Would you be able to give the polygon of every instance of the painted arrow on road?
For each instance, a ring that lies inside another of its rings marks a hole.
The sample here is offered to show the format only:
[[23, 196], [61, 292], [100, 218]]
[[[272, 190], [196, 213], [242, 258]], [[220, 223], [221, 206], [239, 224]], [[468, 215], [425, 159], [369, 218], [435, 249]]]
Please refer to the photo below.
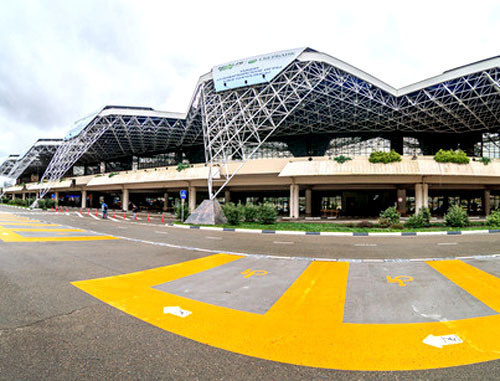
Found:
[[423, 343], [439, 348], [442, 348], [443, 346], [450, 345], [459, 344], [463, 343], [462, 339], [456, 335], [452, 334], [451, 335], [435, 336], [431, 334], [426, 337], [423, 341]]
[[183, 317], [183, 318], [188, 316], [193, 312], [186, 310], [182, 309], [178, 306], [168, 306], [163, 309], [164, 314], [171, 314], [179, 317]]

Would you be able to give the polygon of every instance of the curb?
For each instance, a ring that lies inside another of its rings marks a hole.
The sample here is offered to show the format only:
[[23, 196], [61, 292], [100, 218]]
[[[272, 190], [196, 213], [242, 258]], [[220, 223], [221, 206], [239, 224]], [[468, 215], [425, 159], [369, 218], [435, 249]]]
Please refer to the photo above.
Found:
[[441, 231], [419, 232], [338, 232], [321, 232], [303, 231], [269, 230], [237, 228], [230, 228], [210, 227], [194, 225], [185, 225], [171, 224], [165, 224], [170, 227], [185, 229], [206, 230], [212, 231], [237, 232], [242, 233], [261, 234], [292, 235], [325, 236], [365, 237], [370, 236], [384, 237], [388, 236], [393, 237], [435, 236], [456, 235], [491, 234], [500, 233], [500, 229], [469, 230], [461, 231]]

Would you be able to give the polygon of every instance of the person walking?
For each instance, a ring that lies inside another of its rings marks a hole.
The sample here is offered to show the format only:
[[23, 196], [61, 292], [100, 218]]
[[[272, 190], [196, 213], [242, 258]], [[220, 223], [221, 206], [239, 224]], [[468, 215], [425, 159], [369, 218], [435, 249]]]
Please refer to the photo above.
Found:
[[137, 220], [137, 216], [138, 208], [135, 204], [132, 204], [133, 220]]
[[103, 200], [102, 205], [102, 217], [103, 219], [107, 219], [108, 206], [107, 205]]

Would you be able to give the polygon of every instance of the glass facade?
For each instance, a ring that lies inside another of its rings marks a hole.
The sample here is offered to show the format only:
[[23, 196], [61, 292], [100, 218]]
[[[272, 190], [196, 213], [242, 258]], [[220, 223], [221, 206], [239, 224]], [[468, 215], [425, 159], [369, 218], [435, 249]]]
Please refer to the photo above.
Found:
[[[487, 133], [483, 135], [482, 157], [487, 157], [492, 159], [495, 158], [500, 158], [500, 134], [496, 133]], [[477, 156], [480, 156], [480, 150], [479, 152]]]
[[364, 155], [369, 155], [375, 151], [381, 151], [388, 152], [391, 148], [390, 140], [379, 137], [363, 140], [359, 137], [341, 137], [332, 139], [328, 148], [325, 153], [326, 156], [349, 155], [353, 156]]
[[147, 157], [138, 157], [137, 160], [138, 165], [138, 169], [143, 169], [169, 166], [178, 164], [178, 155], [174, 152], [170, 152]]
[[[254, 154], [251, 159], [279, 158], [290, 158], [294, 155], [289, 151], [286, 143], [280, 142], [264, 142]], [[251, 152], [250, 148], [245, 150], [245, 154], [249, 155]]]

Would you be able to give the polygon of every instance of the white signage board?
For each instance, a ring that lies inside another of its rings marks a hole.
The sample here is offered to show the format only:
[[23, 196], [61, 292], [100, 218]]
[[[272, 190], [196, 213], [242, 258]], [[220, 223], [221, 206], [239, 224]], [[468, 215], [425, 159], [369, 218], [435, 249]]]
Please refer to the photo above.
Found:
[[275, 78], [278, 74], [303, 52], [305, 48], [298, 48], [296, 49], [286, 50], [248, 58], [235, 61], [216, 66], [212, 68], [212, 75], [216, 92], [264, 83], [268, 82]]

